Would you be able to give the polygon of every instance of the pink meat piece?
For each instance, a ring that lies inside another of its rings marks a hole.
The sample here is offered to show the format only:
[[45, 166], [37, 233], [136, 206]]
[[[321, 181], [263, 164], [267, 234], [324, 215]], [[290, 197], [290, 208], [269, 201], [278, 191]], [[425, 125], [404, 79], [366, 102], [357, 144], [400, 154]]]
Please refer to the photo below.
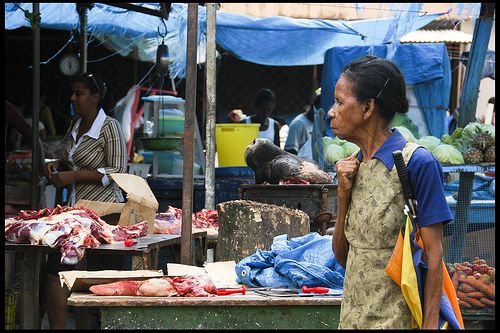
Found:
[[89, 290], [96, 295], [109, 296], [153, 296], [158, 297], [162, 296], [166, 297], [175, 296], [198, 297], [206, 297], [216, 293], [216, 289], [208, 275], [201, 275], [197, 277], [191, 276], [169, 278], [171, 277], [153, 278], [142, 281], [130, 280], [126, 280], [105, 284], [91, 286]]
[[182, 210], [169, 205], [165, 213], [160, 213], [156, 214], [154, 227], [153, 228], [153, 232], [159, 234], [168, 234], [179, 235], [181, 234], [182, 216]]
[[204, 297], [209, 296], [216, 293], [216, 289], [210, 278], [206, 275], [200, 275], [197, 277], [192, 276], [180, 277], [174, 277], [170, 279], [172, 284], [181, 296], [196, 297]]
[[170, 282], [168, 278], [153, 278], [141, 281], [129, 280], [119, 281], [111, 283], [91, 286], [89, 290], [96, 295], [109, 296], [148, 296], [159, 297], [166, 296], [168, 297], [177, 295], [177, 292]]
[[104, 221], [93, 211], [82, 207], [69, 207], [63, 208], [59, 205], [53, 209], [47, 208], [36, 211], [20, 211], [16, 218], [5, 219], [5, 239], [10, 242], [23, 243], [29, 243], [35, 245], [41, 244], [60, 249], [61, 253], [61, 262], [67, 264], [75, 264], [85, 255], [85, 248], [96, 248], [102, 243], [112, 243], [122, 241], [129, 238], [137, 238], [147, 234], [147, 221], [143, 221], [134, 225], [125, 227], [109, 225]]
[[6, 224], [5, 229], [5, 239], [8, 241], [18, 243], [29, 243], [35, 245], [42, 244], [43, 237], [47, 231], [51, 229], [56, 222], [46, 221], [29, 220], [25, 221], [18, 221], [14, 223]]
[[153, 278], [145, 281], [140, 285], [139, 290], [139, 295], [144, 296], [173, 296], [177, 295], [177, 291], [170, 282], [167, 278]]
[[95, 285], [90, 287], [89, 290], [93, 293], [97, 295], [108, 296], [136, 296], [138, 291], [139, 287], [144, 281], [137, 281], [128, 280], [124, 281], [120, 281], [106, 284]]
[[[182, 209], [169, 206], [165, 213], [160, 213], [156, 214], [155, 222], [153, 230], [154, 233], [180, 235], [182, 226]], [[195, 228], [207, 229], [208, 234], [218, 234], [218, 214], [217, 210], [202, 209], [198, 212], [192, 214], [192, 226]]]
[[118, 226], [110, 226], [111, 231], [113, 235], [115, 242], [119, 241], [123, 241], [130, 238], [137, 238], [143, 236], [147, 234], [148, 225], [148, 221], [143, 221], [126, 227]]
[[42, 243], [51, 247], [52, 248], [60, 248], [66, 239], [72, 232], [73, 225], [67, 221], [63, 222], [57, 222], [53, 225], [51, 229], [47, 231], [43, 237]]
[[61, 253], [61, 263], [68, 265], [75, 265], [82, 259], [85, 254], [85, 248], [97, 248], [101, 243], [91, 234], [90, 230], [83, 227], [81, 223], [75, 220], [70, 234], [62, 241], [60, 249]]

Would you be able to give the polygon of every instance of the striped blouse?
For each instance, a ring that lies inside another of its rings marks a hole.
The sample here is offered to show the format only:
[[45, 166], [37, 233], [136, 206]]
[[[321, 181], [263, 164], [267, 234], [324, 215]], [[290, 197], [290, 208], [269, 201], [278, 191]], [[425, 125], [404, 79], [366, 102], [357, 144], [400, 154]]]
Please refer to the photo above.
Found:
[[116, 183], [112, 182], [109, 178], [104, 176], [113, 173], [122, 173], [126, 172], [127, 161], [126, 158], [126, 146], [121, 126], [117, 120], [107, 116], [101, 108], [92, 126], [88, 132], [82, 135], [76, 143], [76, 139], [81, 119], [77, 120], [74, 127], [67, 139], [66, 146], [62, 154], [62, 160], [70, 163], [74, 170], [96, 170], [103, 174], [103, 178], [102, 183], [77, 182], [72, 184], [72, 188], [69, 205], [72, 206], [81, 199], [98, 201], [115, 202], [123, 202], [124, 198], [121, 190]]

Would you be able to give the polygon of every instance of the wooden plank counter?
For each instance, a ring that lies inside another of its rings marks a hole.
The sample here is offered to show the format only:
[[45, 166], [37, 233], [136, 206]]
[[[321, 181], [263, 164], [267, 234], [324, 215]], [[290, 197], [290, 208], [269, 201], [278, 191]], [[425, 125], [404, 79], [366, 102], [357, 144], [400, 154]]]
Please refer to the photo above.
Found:
[[[22, 268], [21, 289], [19, 294], [21, 303], [21, 315], [20, 324], [22, 329], [40, 328], [39, 298], [39, 288], [40, 284], [39, 269], [44, 256], [48, 253], [55, 253], [60, 251], [43, 245], [19, 244], [9, 242], [5, 242], [4, 245], [5, 252], [19, 252], [23, 254]], [[180, 247], [181, 235], [151, 234], [136, 239], [137, 243], [131, 247], [125, 247], [121, 241], [113, 244], [101, 244], [98, 248], [92, 249], [86, 249], [86, 253], [103, 255], [108, 254], [130, 256], [132, 260], [131, 270], [140, 270], [157, 269], [160, 249], [171, 246]], [[192, 238], [197, 247], [201, 247], [200, 251], [206, 252], [207, 241], [206, 240], [207, 231], [193, 232]], [[77, 268], [85, 270], [85, 265], [78, 264]]]
[[88, 293], [73, 292], [68, 300], [68, 305], [78, 307], [99, 307], [101, 315], [101, 329], [321, 329], [337, 329], [339, 320], [341, 298], [334, 296], [308, 296], [286, 297], [266, 296], [249, 292], [245, 295], [235, 295], [207, 297], [142, 297], [120, 296], [99, 296]]

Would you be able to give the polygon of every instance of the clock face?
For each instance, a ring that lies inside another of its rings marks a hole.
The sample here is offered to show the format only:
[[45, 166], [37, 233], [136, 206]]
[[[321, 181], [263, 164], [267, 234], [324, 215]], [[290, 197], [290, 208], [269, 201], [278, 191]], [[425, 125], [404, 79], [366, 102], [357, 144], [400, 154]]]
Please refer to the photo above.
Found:
[[76, 55], [70, 54], [64, 56], [61, 60], [59, 64], [60, 69], [63, 74], [69, 76], [73, 76], [77, 74], [79, 72], [80, 68], [80, 63], [79, 59]]

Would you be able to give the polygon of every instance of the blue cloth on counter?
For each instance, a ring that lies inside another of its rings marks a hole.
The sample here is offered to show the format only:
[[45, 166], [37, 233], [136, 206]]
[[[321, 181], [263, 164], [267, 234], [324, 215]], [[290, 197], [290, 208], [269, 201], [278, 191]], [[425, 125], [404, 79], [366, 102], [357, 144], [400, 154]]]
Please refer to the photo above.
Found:
[[[471, 200], [495, 200], [495, 189], [494, 182], [495, 178], [476, 174], [473, 180], [473, 184]], [[459, 190], [459, 179], [444, 184], [445, 196], [451, 196]]]
[[332, 236], [327, 235], [322, 236], [317, 233], [311, 233], [306, 235], [287, 240], [289, 235], [285, 234], [274, 237], [271, 251], [261, 250], [243, 259], [236, 265], [237, 283], [242, 283], [251, 287], [272, 287], [285, 286], [289, 288], [314, 287], [320, 286], [342, 291], [345, 271], [336, 260], [332, 248]]

